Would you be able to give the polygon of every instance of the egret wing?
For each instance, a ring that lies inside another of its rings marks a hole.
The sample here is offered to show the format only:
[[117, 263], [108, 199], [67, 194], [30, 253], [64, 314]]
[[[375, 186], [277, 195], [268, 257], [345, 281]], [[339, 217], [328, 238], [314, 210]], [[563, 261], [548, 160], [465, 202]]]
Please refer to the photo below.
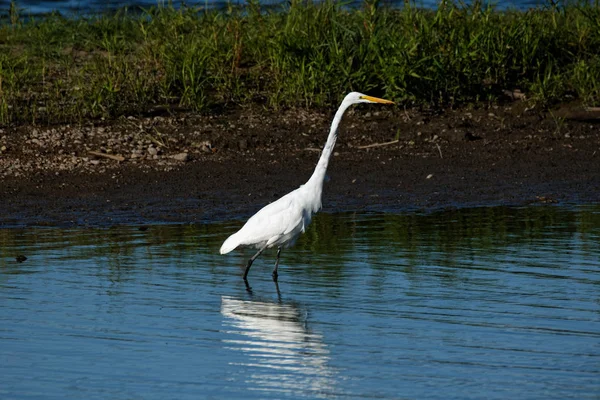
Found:
[[303, 208], [295, 199], [292, 192], [278, 200], [265, 206], [249, 219], [236, 235], [241, 245], [256, 245], [260, 247], [276, 243], [281, 238], [294, 233], [303, 224]]

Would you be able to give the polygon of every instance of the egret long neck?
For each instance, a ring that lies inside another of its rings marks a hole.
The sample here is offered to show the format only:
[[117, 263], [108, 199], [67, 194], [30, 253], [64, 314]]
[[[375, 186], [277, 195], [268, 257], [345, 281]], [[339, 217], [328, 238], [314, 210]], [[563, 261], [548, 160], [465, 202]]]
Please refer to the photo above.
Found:
[[318, 194], [319, 200], [320, 198], [323, 184], [329, 161], [337, 139], [337, 132], [338, 126], [346, 109], [348, 108], [349, 104], [342, 104], [336, 113], [333, 120], [328, 137], [320, 158], [312, 175], [306, 184], [313, 186]]

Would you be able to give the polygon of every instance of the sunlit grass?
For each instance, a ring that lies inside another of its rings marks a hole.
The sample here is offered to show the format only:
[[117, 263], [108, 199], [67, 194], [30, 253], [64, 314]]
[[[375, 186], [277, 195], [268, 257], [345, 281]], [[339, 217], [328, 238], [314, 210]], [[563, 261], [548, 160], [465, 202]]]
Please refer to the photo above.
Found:
[[379, 6], [378, 0], [366, 0], [360, 9], [348, 10], [331, 1], [318, 4], [294, 0], [278, 9], [263, 9], [257, 0], [249, 0], [244, 7], [231, 6], [224, 10], [205, 10], [189, 7], [156, 6], [136, 13], [124, 9], [115, 14], [90, 17], [66, 18], [57, 14], [28, 20], [14, 2], [0, 26], [0, 124], [74, 122], [92, 118], [112, 118], [133, 113], [143, 113], [156, 106], [178, 106], [200, 111], [229, 104], [260, 104], [270, 108], [293, 106], [311, 107], [334, 106], [347, 91], [359, 90], [393, 99], [406, 105], [453, 106], [479, 102], [494, 102], [503, 98], [503, 91], [519, 89], [534, 101], [545, 104], [576, 99], [590, 105], [600, 105], [600, 7], [598, 1], [561, 7], [553, 6], [525, 11], [499, 11], [479, 3], [468, 6], [442, 2], [436, 11], [421, 9], [409, 4], [399, 11]]

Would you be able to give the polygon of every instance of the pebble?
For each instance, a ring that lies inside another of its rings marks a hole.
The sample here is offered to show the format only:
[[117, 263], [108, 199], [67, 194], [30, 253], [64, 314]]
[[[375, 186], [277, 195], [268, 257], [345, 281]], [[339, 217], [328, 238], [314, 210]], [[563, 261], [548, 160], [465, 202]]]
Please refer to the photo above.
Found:
[[199, 145], [202, 151], [208, 153], [212, 153], [213, 150], [212, 145], [210, 141], [204, 141], [199, 144]]
[[157, 149], [153, 147], [149, 147], [148, 149], [148, 153], [152, 156], [156, 156], [158, 154], [158, 150]]
[[178, 161], [180, 161], [185, 162], [190, 160], [190, 155], [187, 153], [178, 153], [180, 154], [173, 155], [172, 158]]

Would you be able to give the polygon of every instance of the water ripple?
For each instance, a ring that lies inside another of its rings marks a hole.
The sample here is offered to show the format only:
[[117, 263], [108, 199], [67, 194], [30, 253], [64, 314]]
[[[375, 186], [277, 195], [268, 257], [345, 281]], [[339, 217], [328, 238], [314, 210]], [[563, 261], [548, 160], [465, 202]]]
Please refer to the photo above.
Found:
[[[144, 233], [131, 226], [102, 229], [36, 229], [0, 230], [0, 398], [146, 398], [383, 398], [596, 399], [600, 389], [600, 208], [534, 207], [530, 208], [457, 210], [426, 215], [350, 214], [318, 216], [294, 249], [283, 252], [278, 286], [269, 278], [275, 252], [265, 252], [253, 268], [248, 289], [239, 278], [248, 253], [240, 252], [224, 257], [217, 254], [222, 239], [239, 226], [239, 222], [190, 226], [152, 226]], [[19, 253], [29, 258], [21, 264], [14, 260]]]

